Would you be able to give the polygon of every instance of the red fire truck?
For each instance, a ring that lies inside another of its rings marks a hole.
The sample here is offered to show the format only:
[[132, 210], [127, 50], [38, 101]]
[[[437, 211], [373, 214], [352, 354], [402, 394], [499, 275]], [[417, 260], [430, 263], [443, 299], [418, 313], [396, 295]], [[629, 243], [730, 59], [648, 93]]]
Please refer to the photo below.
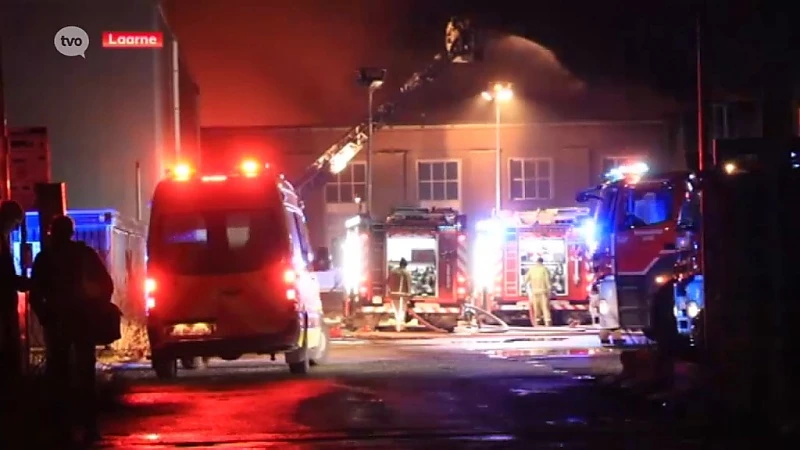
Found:
[[522, 281], [530, 266], [541, 257], [551, 274], [554, 291], [550, 306], [555, 324], [568, 324], [587, 323], [591, 320], [588, 311], [588, 289], [592, 275], [588, 257], [588, 249], [581, 233], [580, 222], [590, 214], [588, 208], [556, 208], [524, 212], [501, 212], [497, 217], [477, 223], [478, 234], [474, 250], [473, 280], [476, 287], [476, 300], [480, 305], [484, 298], [490, 300], [486, 306], [494, 313], [505, 320], [529, 321], [527, 288]]
[[676, 257], [676, 228], [679, 212], [687, 191], [688, 171], [678, 171], [652, 174], [644, 162], [616, 168], [606, 175], [608, 182], [578, 194], [578, 202], [597, 201], [593, 220], [594, 230], [587, 239], [594, 251], [592, 259], [595, 278], [589, 294], [594, 321], [601, 329], [600, 339], [607, 342], [611, 331], [616, 331], [614, 339], [621, 339], [620, 329], [643, 330], [651, 326], [653, 298], [671, 281]]
[[348, 219], [345, 225], [347, 229], [343, 252], [344, 285], [348, 295], [348, 300], [345, 315], [349, 317], [361, 316], [376, 324], [383, 318], [388, 318], [393, 309], [386, 291], [386, 282], [389, 271], [397, 267], [401, 259], [406, 259], [412, 280], [412, 302], [414, 312], [435, 326], [449, 330], [454, 329], [461, 312], [461, 307], [468, 295], [467, 280], [466, 216], [451, 209], [397, 208], [383, 221], [377, 221], [364, 214]]

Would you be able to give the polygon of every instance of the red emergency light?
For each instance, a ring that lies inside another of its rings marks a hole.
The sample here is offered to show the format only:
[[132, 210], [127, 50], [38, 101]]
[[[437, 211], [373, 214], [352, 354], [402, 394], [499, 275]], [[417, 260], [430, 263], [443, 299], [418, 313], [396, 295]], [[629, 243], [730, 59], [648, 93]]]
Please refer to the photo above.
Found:
[[[262, 164], [254, 159], [246, 159], [241, 162], [236, 171], [230, 175], [220, 174], [207, 174], [200, 177], [200, 182], [223, 182], [227, 180], [232, 176], [242, 176], [248, 178], [253, 178], [258, 176], [265, 170], [269, 169], [269, 164]], [[196, 173], [196, 169], [187, 163], [177, 163], [173, 169], [167, 171], [168, 177], [173, 180], [183, 182], [192, 180]]]

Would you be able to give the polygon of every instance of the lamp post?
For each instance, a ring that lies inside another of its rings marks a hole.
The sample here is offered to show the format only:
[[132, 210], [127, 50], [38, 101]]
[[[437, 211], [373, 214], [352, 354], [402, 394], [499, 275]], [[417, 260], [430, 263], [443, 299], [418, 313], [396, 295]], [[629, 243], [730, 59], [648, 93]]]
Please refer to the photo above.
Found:
[[502, 206], [501, 199], [501, 145], [500, 141], [501, 109], [501, 103], [509, 101], [513, 98], [513, 91], [510, 83], [495, 82], [490, 85], [489, 89], [481, 93], [482, 97], [486, 100], [493, 103], [495, 107], [495, 145], [496, 149], [495, 154], [495, 214], [498, 214]]
[[368, 132], [366, 162], [366, 210], [367, 214], [371, 214], [372, 208], [372, 166], [372, 155], [373, 119], [373, 102], [374, 92], [379, 89], [383, 85], [386, 74], [386, 69], [374, 68], [360, 68], [358, 75], [358, 81], [360, 85], [367, 87], [368, 93]]

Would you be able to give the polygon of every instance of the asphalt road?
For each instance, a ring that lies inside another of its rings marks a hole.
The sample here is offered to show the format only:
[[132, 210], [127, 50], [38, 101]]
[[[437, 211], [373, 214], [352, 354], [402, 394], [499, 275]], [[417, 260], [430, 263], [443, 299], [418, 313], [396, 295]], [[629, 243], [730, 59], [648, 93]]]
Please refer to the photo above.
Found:
[[333, 343], [330, 361], [305, 377], [290, 376], [285, 365], [259, 356], [231, 362], [212, 360], [208, 368], [181, 371], [178, 379], [167, 383], [155, 379], [145, 364], [131, 364], [114, 369], [114, 379], [125, 388], [119, 401], [106, 406], [102, 422], [103, 448], [279, 448], [283, 449], [350, 448], [553, 448], [610, 448], [621, 444], [629, 448], [708, 448], [707, 436], [692, 429], [667, 408], [643, 401], [616, 390], [599, 386], [598, 379], [620, 371], [618, 351], [598, 348], [596, 336], [578, 333], [563, 334], [542, 332], [470, 337], [391, 336], [387, 338], [347, 339]]

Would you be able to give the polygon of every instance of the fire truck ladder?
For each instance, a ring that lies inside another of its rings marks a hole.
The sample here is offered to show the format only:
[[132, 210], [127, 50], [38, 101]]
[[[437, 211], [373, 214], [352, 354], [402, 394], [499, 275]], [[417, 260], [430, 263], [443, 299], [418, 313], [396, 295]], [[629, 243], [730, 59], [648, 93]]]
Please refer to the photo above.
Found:
[[[469, 21], [464, 19], [452, 19], [447, 26], [445, 36], [445, 50], [435, 55], [432, 62], [422, 70], [414, 73], [400, 88], [396, 100], [384, 103], [378, 106], [373, 116], [373, 131], [383, 128], [395, 110], [398, 102], [407, 95], [434, 81], [439, 74], [451, 63], [465, 63], [472, 62], [475, 57], [475, 37]], [[324, 152], [307, 168], [303, 176], [294, 184], [299, 191], [314, 186], [325, 172], [337, 173], [364, 148], [369, 138], [369, 122], [365, 120], [353, 127], [341, 138]]]

